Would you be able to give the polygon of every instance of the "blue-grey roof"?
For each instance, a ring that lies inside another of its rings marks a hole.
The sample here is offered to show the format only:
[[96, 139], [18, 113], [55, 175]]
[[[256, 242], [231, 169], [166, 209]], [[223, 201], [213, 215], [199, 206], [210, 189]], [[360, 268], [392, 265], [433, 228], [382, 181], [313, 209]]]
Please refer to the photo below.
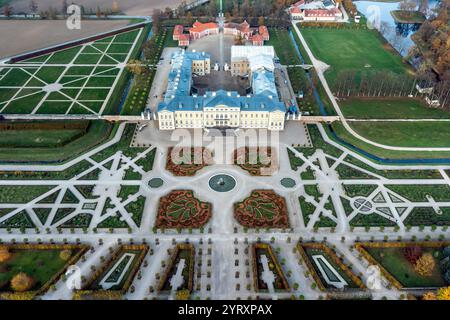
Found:
[[168, 81], [168, 85], [164, 99], [158, 106], [158, 112], [163, 111], [169, 111], [174, 112], [178, 110], [191, 111], [203, 111], [203, 108], [213, 108], [222, 105], [230, 107], [238, 107], [243, 111], [265, 111], [270, 112], [278, 110], [284, 112], [286, 109], [285, 104], [279, 101], [275, 83], [275, 78], [273, 72], [264, 68], [256, 70], [252, 72], [252, 81], [253, 95], [241, 96], [236, 92], [229, 92], [222, 90], [215, 92], [207, 92], [202, 96], [191, 95], [192, 73], [192, 60], [210, 59], [210, 55], [202, 52], [188, 52], [179, 50], [172, 56], [172, 68], [169, 74]]
[[192, 70], [192, 60], [199, 60], [210, 59], [210, 55], [206, 53], [202, 52], [189, 52], [181, 50], [174, 53], [172, 57], [172, 67], [168, 77], [168, 84], [166, 92], [164, 101], [166, 102], [172, 99], [177, 96], [188, 96], [190, 95], [192, 80], [191, 76]]
[[252, 88], [254, 94], [262, 94], [274, 97], [274, 98], [278, 98], [278, 93], [275, 84], [275, 78], [273, 72], [268, 71], [264, 70], [260, 70], [252, 73]]
[[270, 112], [278, 110], [284, 112], [286, 109], [284, 103], [281, 102], [275, 97], [270, 98], [269, 95], [263, 94], [258, 94], [246, 96], [241, 96], [236, 92], [229, 92], [222, 90], [215, 92], [208, 92], [203, 96], [179, 96], [174, 98], [167, 102], [162, 102], [158, 108], [158, 112], [166, 110], [174, 112], [178, 110], [191, 111], [203, 111], [203, 108], [207, 107], [209, 108], [221, 105], [225, 105], [229, 107], [239, 107], [243, 111], [265, 111]]

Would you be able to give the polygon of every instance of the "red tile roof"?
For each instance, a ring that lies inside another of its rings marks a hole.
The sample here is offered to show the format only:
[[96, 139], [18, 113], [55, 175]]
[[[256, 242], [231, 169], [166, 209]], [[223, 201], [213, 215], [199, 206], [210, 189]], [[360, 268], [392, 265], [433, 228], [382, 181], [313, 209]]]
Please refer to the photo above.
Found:
[[291, 9], [290, 7], [290, 12], [296, 14], [300, 14], [301, 12], [301, 10], [297, 7], [292, 7]]
[[193, 32], [200, 33], [206, 30], [210, 29], [214, 29], [218, 28], [218, 24], [214, 23], [215, 22], [201, 23], [197, 21], [193, 24], [193, 27], [188, 30], [191, 32]]
[[319, 17], [324, 16], [322, 17], [329, 16], [334, 16], [334, 11], [330, 10], [322, 9], [306, 9], [308, 10], [304, 10], [304, 15], [307, 17], [312, 17], [314, 16]]
[[251, 38], [253, 42], [263, 42], [264, 40], [262, 35], [258, 34], [255, 35], [251, 37], [253, 38]]

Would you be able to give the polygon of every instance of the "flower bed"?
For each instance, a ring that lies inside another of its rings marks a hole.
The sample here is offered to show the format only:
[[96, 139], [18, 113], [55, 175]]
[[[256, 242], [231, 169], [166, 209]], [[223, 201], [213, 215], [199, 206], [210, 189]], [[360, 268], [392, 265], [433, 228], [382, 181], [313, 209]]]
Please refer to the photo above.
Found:
[[173, 175], [178, 176], [193, 176], [200, 170], [207, 166], [213, 164], [213, 156], [211, 151], [203, 147], [194, 147], [185, 149], [180, 147], [175, 148], [173, 147], [168, 148], [168, 153], [166, 165], [166, 170], [170, 171]]
[[253, 176], [264, 176], [271, 175], [277, 170], [279, 165], [275, 150], [273, 148], [247, 147], [242, 147], [235, 150], [233, 156], [233, 162], [241, 168], [246, 171]]
[[285, 199], [277, 194], [272, 190], [254, 190], [251, 195], [242, 201], [234, 204], [234, 217], [242, 226], [250, 228], [289, 228], [290, 226]]
[[322, 254], [334, 268], [344, 279], [349, 285], [345, 288], [362, 289], [366, 289], [366, 287], [359, 277], [356, 276], [342, 261], [336, 254], [336, 253], [323, 243], [297, 243], [297, 249], [300, 255], [305, 262], [315, 281], [321, 291], [334, 291], [338, 290], [331, 286], [331, 287], [326, 283], [311, 258], [311, 254]]
[[185, 267], [182, 273], [184, 279], [183, 283], [181, 287], [177, 288], [178, 291], [187, 291], [191, 293], [193, 288], [194, 262], [195, 249], [193, 245], [184, 243], [177, 244], [173, 253], [171, 257], [167, 268], [159, 283], [158, 292], [169, 292], [172, 290], [170, 282], [173, 275], [177, 272], [177, 268], [179, 263], [181, 259], [185, 259]]
[[[45, 293], [51, 286], [57, 282], [69, 266], [75, 264], [82, 255], [87, 251], [89, 247], [85, 245], [77, 245], [69, 244], [65, 245], [51, 244], [2, 244], [0, 247], [6, 248], [10, 252], [10, 257], [5, 261], [0, 263], [0, 300], [30, 300], [37, 296]], [[27, 286], [15, 291], [11, 286], [11, 280], [19, 273], [25, 274], [29, 281]]]
[[269, 244], [261, 243], [257, 243], [252, 246], [252, 253], [253, 275], [254, 285], [255, 291], [260, 292], [267, 292], [269, 287], [267, 283], [265, 283], [261, 277], [264, 270], [261, 258], [263, 255], [267, 257], [268, 261], [268, 265], [270, 270], [274, 274], [275, 278], [273, 285], [275, 291], [290, 291], [290, 288], [279, 263], [276, 257], [273, 252], [272, 248]]
[[[119, 300], [129, 289], [134, 278], [138, 271], [140, 266], [150, 247], [143, 245], [122, 245], [113, 253], [106, 263], [104, 263], [100, 269], [96, 270], [90, 279], [86, 284], [82, 290], [75, 290], [73, 297], [74, 300]], [[113, 286], [107, 290], [103, 290], [100, 283], [125, 253], [131, 253], [135, 255], [131, 264], [119, 284]]]
[[212, 213], [212, 204], [206, 202], [202, 202], [196, 198], [195, 198], [192, 190], [174, 190], [166, 196], [160, 198], [158, 212], [155, 224], [155, 228], [167, 228], [171, 229], [182, 228], [199, 228], [205, 225], [211, 217]]
[[[437, 242], [432, 241], [428, 242], [372, 242], [358, 243], [354, 246], [370, 264], [378, 266], [383, 276], [393, 284], [398, 289], [425, 288], [436, 288], [446, 286], [442, 271], [439, 265], [439, 261], [442, 254], [442, 249], [450, 245], [450, 242]], [[418, 247], [423, 254], [428, 253], [432, 255], [436, 262], [436, 264], [428, 276], [424, 276], [417, 273], [414, 267], [404, 254], [404, 249]]]

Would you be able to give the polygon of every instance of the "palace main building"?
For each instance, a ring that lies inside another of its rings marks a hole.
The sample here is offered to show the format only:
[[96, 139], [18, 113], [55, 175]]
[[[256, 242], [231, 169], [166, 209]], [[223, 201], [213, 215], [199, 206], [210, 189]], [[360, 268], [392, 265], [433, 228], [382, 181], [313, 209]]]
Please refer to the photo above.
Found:
[[232, 46], [232, 60], [235, 64], [231, 71], [233, 75], [248, 74], [252, 85], [252, 94], [242, 96], [234, 91], [229, 92], [222, 90], [212, 92], [208, 91], [203, 95], [191, 94], [192, 82], [192, 72], [200, 76], [211, 73], [210, 55], [203, 52], [188, 52], [184, 50], [177, 51], [172, 58], [172, 66], [169, 76], [168, 85], [164, 99], [158, 107], [159, 130], [173, 130], [179, 128], [261, 128], [271, 130], [284, 130], [286, 107], [284, 103], [280, 101], [275, 83], [274, 68], [274, 51], [272, 47]]

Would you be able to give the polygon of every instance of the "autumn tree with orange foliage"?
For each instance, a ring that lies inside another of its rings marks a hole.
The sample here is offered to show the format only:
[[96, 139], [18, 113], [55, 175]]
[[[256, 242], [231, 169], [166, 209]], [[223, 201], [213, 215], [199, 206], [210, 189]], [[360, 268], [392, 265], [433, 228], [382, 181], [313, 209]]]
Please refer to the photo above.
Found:
[[425, 276], [431, 276], [433, 271], [435, 267], [435, 261], [433, 257], [430, 253], [425, 253], [418, 259], [416, 263], [414, 268], [416, 272], [420, 275]]
[[11, 280], [11, 287], [14, 291], [19, 292], [23, 292], [27, 291], [31, 289], [34, 283], [34, 282], [33, 278], [22, 272], [14, 276]]
[[8, 248], [4, 246], [0, 246], [0, 263], [1, 263], [5, 262], [11, 258], [11, 254], [8, 249]]
[[424, 300], [430, 301], [437, 300], [437, 297], [435, 293], [433, 292], [426, 292], [422, 297], [423, 301]]

